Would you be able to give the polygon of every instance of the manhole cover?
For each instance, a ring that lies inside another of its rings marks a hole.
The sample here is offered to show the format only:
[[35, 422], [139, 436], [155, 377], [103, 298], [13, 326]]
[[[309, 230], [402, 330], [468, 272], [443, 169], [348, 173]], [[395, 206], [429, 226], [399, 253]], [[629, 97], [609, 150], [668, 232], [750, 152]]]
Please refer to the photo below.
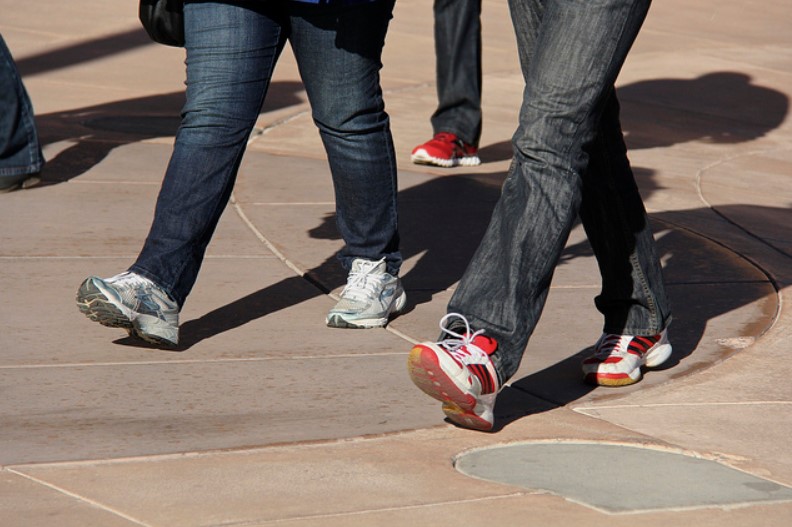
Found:
[[460, 456], [455, 463], [460, 472], [473, 477], [552, 493], [605, 512], [614, 514], [633, 513], [661, 510], [729, 506], [792, 500], [792, 488], [733, 469], [716, 462], [677, 453], [633, 446], [596, 443], [521, 443], [474, 451]]

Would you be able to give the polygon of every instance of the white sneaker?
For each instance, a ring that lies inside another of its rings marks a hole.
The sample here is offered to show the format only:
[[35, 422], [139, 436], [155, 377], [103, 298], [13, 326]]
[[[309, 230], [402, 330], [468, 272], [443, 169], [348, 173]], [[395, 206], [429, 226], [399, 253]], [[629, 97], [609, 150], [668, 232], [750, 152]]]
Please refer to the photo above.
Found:
[[404, 309], [406, 302], [406, 294], [399, 279], [387, 273], [385, 259], [383, 258], [378, 261], [373, 261], [362, 259], [353, 260], [347, 283], [341, 293], [339, 302], [331, 309], [326, 318], [326, 322], [329, 327], [344, 328], [374, 328], [386, 326], [391, 314], [398, 313]]
[[669, 358], [673, 349], [668, 339], [666, 329], [659, 334], [650, 337], [613, 334], [603, 334], [595, 345], [595, 353], [583, 361], [582, 368], [586, 381], [592, 384], [607, 386], [621, 386], [633, 384], [641, 380], [642, 376], [642, 367], [652, 368], [659, 366]]
[[158, 286], [150, 280], [132, 272], [125, 272], [107, 279], [90, 277], [83, 282], [77, 293], [77, 304], [80, 311], [90, 319], [106, 326], [126, 329], [130, 335], [136, 336], [152, 344], [174, 346], [178, 344], [178, 322], [179, 306]]
[[[425, 342], [415, 345], [411, 351], [408, 360], [408, 371], [413, 382], [425, 393], [443, 403], [442, 410], [451, 421], [466, 428], [487, 431], [494, 427], [494, 409], [496, 398], [501, 386], [491, 357], [497, 350], [497, 341], [483, 334], [484, 330], [472, 331], [466, 318], [456, 313], [449, 313], [441, 319], [440, 327], [449, 337], [439, 342]], [[458, 333], [447, 328], [447, 322], [452, 318], [462, 319], [465, 326], [464, 333]]]

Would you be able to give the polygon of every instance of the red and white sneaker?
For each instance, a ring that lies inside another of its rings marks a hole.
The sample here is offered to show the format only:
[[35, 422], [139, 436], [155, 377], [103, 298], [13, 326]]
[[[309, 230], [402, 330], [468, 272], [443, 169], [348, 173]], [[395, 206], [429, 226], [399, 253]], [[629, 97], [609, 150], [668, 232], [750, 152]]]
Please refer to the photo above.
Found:
[[[425, 393], [443, 403], [442, 409], [449, 419], [462, 427], [487, 431], [492, 429], [494, 422], [494, 406], [496, 397], [500, 387], [495, 367], [490, 357], [497, 349], [497, 341], [484, 335], [482, 329], [471, 333], [468, 321], [461, 314], [449, 313], [440, 320], [440, 328], [451, 337], [437, 343], [427, 342], [417, 344], [411, 351], [408, 361], [408, 371], [413, 382]], [[460, 334], [446, 328], [449, 318], [458, 318], [463, 320], [466, 327], [465, 333]]]
[[667, 336], [667, 330], [663, 330], [660, 334], [651, 337], [610, 334], [603, 334], [595, 345], [595, 353], [583, 361], [582, 366], [586, 381], [593, 384], [608, 386], [621, 386], [628, 385], [638, 382], [642, 377], [641, 367], [657, 367], [666, 361], [672, 353], [672, 347]]
[[464, 142], [453, 133], [441, 132], [425, 143], [416, 147], [411, 153], [411, 161], [416, 164], [432, 165], [441, 167], [466, 166], [477, 166], [482, 162], [477, 154], [478, 148]]

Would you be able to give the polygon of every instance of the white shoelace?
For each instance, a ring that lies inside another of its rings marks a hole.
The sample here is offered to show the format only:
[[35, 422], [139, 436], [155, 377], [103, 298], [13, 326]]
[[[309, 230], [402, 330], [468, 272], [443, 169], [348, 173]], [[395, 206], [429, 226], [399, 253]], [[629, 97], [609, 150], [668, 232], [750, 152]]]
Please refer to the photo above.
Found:
[[135, 287], [140, 286], [144, 287], [152, 284], [149, 280], [135, 273], [128, 271], [119, 274], [105, 280], [109, 284], [124, 286], [130, 286]]
[[[463, 315], [456, 313], [447, 313], [439, 322], [440, 329], [455, 338], [448, 338], [436, 343], [447, 350], [456, 358], [464, 364], [478, 364], [488, 361], [489, 359], [486, 353], [473, 343], [474, 338], [486, 331], [482, 329], [471, 333], [471, 328], [469, 322]], [[452, 318], [458, 318], [465, 322], [465, 334], [460, 334], [447, 328], [447, 321]]]
[[350, 272], [347, 283], [341, 293], [342, 298], [365, 301], [377, 297], [382, 288], [383, 275], [371, 274], [378, 268], [379, 264], [385, 261], [384, 257], [377, 261], [371, 261], [359, 260], [359, 270]]
[[116, 291], [125, 301], [131, 305], [141, 302], [147, 302], [155, 304], [160, 309], [172, 309], [177, 308], [176, 303], [172, 301], [168, 295], [151, 280], [131, 271], [126, 271], [105, 280], [105, 282], [113, 286]]

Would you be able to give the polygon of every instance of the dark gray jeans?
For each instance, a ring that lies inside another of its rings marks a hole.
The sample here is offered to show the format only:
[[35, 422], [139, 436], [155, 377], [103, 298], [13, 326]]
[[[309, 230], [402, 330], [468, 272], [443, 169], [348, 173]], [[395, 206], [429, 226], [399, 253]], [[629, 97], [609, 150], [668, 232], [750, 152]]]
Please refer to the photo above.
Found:
[[434, 0], [434, 29], [438, 106], [431, 118], [434, 133], [447, 132], [454, 133], [466, 143], [478, 146], [482, 128], [482, 111], [481, 106], [482, 86], [481, 31], [481, 0]]
[[579, 213], [597, 259], [604, 282], [595, 303], [604, 316], [606, 332], [639, 335], [655, 335], [671, 321], [653, 236], [629, 164], [619, 122], [619, 107], [613, 85], [649, 8], [650, 0], [509, 0], [526, 84], [518, 128], [513, 138], [515, 156], [485, 235], [450, 301], [448, 311], [465, 315], [474, 329], [483, 329], [500, 343], [495, 363], [504, 382], [514, 375], [542, 311], [555, 267]]

